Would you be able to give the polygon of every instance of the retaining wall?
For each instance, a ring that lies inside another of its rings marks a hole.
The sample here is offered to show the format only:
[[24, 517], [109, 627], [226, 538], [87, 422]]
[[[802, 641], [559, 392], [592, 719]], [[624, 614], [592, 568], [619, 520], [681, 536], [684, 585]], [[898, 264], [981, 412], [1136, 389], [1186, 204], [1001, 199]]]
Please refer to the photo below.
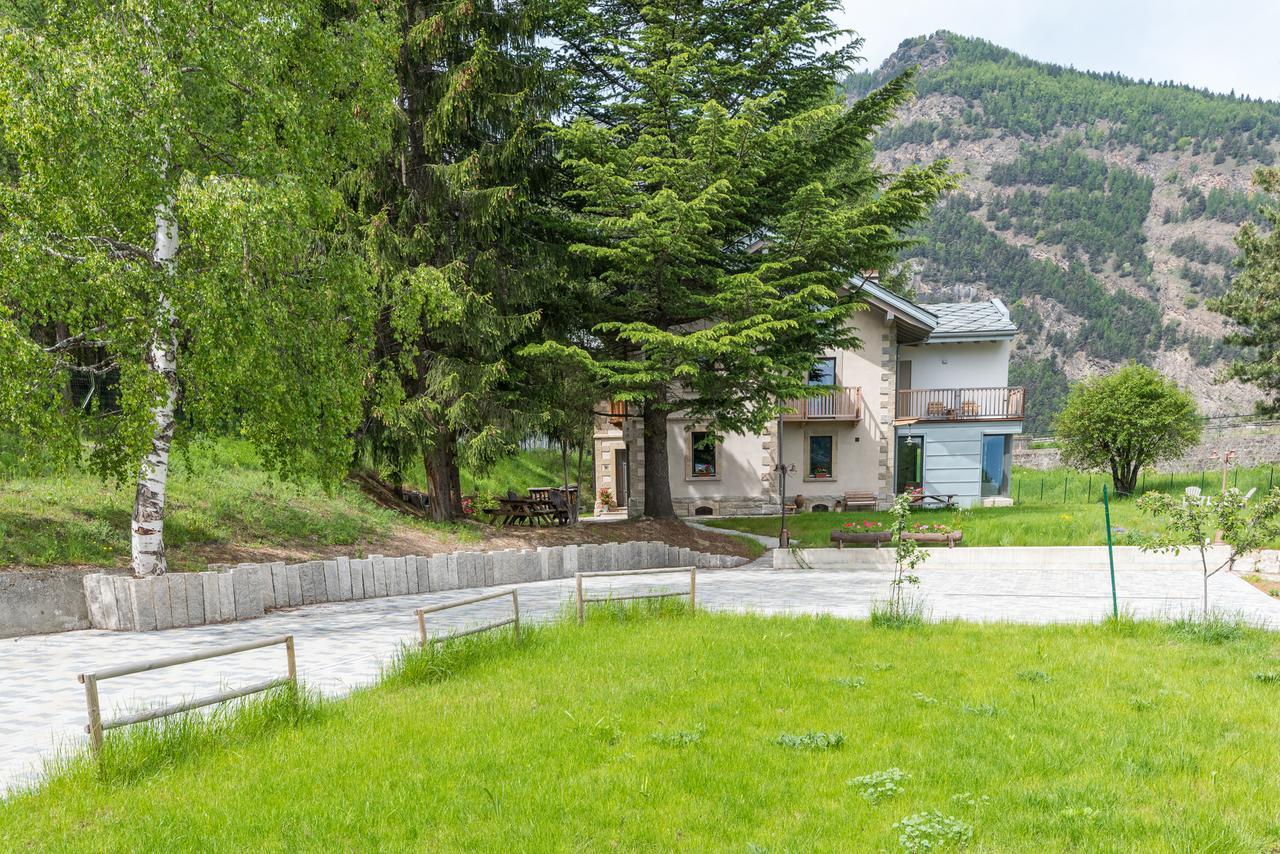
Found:
[[746, 558], [704, 553], [656, 542], [627, 542], [543, 547], [535, 549], [393, 557], [373, 555], [363, 559], [340, 558], [289, 565], [284, 563], [242, 564], [200, 573], [172, 573], [147, 579], [97, 573], [84, 576], [83, 587], [89, 623], [95, 628], [125, 631], [147, 631], [250, 619], [275, 609], [332, 602], [490, 586], [572, 577], [577, 572], [645, 569], [679, 565], [726, 569], [746, 563]]
[[[1109, 567], [1106, 547], [962, 547], [952, 548], [927, 547], [928, 558], [920, 567], [927, 570], [963, 569], [1006, 570], [1052, 570], [1073, 569], [1106, 571]], [[893, 570], [894, 554], [892, 547], [876, 548], [773, 550], [774, 569], [861, 570]], [[1201, 569], [1200, 552], [1183, 550], [1181, 554], [1146, 552], [1134, 546], [1119, 546], [1114, 548], [1116, 568], [1124, 570]], [[1256, 571], [1270, 574], [1280, 572], [1280, 551], [1262, 551], [1237, 563], [1236, 572]], [[1228, 553], [1224, 547], [1216, 547], [1210, 553], [1211, 569], [1225, 560]]]
[[89, 628], [90, 624], [84, 588], [83, 576], [100, 570], [57, 569], [53, 570], [24, 570], [0, 572], [0, 638], [5, 638]]
[[[1206, 429], [1200, 442], [1177, 459], [1162, 462], [1150, 469], [1162, 473], [1185, 473], [1205, 470], [1211, 474], [1221, 470], [1221, 461], [1213, 456], [1233, 449], [1238, 453], [1233, 465], [1249, 467], [1280, 462], [1280, 427], [1233, 427], [1218, 430]], [[1050, 470], [1063, 466], [1058, 448], [1031, 449], [1014, 446], [1013, 465], [1038, 470]]]

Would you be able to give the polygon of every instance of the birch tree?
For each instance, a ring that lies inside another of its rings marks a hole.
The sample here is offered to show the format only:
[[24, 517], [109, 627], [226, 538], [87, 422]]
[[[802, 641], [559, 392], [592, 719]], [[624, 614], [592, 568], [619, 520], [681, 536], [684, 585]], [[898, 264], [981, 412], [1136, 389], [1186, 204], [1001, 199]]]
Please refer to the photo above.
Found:
[[[0, 16], [0, 130], [7, 162], [0, 197], [0, 363], [21, 369], [0, 369], [0, 400], [24, 401], [0, 419], [0, 428], [34, 454], [63, 463], [75, 462], [87, 446], [89, 466], [105, 477], [136, 483], [131, 530], [133, 572], [139, 576], [163, 574], [165, 495], [170, 453], [184, 430], [233, 430], [257, 444], [268, 466], [286, 476], [339, 474], [349, 458], [349, 436], [357, 420], [370, 316], [370, 278], [347, 216], [339, 182], [365, 159], [379, 155], [390, 111], [390, 31], [372, 3], [144, 0], [90, 4], [71, 0]], [[64, 389], [76, 374], [113, 389], [111, 406], [94, 396], [70, 401]]]

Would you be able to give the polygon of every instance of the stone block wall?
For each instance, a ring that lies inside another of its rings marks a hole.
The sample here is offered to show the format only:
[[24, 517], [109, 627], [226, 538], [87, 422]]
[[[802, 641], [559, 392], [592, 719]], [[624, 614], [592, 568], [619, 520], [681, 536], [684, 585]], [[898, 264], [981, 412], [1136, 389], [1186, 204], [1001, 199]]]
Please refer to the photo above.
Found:
[[661, 542], [630, 542], [541, 547], [531, 549], [394, 557], [373, 555], [360, 559], [346, 557], [288, 565], [283, 562], [221, 566], [200, 573], [173, 573], [151, 578], [95, 573], [84, 576], [84, 591], [92, 628], [125, 631], [147, 631], [244, 620], [262, 616], [268, 611], [306, 605], [568, 578], [577, 572], [629, 570], [695, 565], [701, 568], [731, 568], [748, 562], [746, 558], [697, 552]]

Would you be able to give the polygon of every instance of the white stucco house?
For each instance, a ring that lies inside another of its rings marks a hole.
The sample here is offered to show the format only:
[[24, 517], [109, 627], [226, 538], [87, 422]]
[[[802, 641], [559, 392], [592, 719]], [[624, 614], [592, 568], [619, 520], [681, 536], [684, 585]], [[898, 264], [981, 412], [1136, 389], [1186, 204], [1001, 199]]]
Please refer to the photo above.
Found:
[[[675, 412], [668, 420], [669, 460], [673, 502], [681, 516], [775, 514], [781, 510], [779, 465], [787, 468], [786, 495], [789, 506], [799, 494], [805, 511], [839, 510], [847, 493], [872, 493], [882, 507], [907, 488], [947, 498], [962, 506], [1007, 500], [1012, 436], [1021, 432], [1026, 392], [1008, 385], [1008, 363], [1016, 328], [1005, 305], [997, 299], [973, 303], [916, 304], [865, 278], [851, 284], [871, 309], [855, 313], [851, 321], [863, 348], [824, 353], [811, 373], [809, 384], [833, 387], [831, 394], [789, 401], [790, 412], [758, 434], [728, 436], [711, 446], [697, 423]], [[632, 516], [643, 515], [643, 441], [640, 419], [620, 404], [606, 405], [609, 415], [598, 416], [594, 441], [595, 482]]]

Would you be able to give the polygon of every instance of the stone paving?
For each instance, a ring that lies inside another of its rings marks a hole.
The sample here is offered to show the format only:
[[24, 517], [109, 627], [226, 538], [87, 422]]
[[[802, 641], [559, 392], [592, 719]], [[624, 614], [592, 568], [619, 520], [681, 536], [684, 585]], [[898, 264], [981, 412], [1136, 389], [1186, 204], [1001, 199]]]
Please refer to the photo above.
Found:
[[[253, 621], [144, 633], [84, 631], [0, 640], [0, 793], [33, 780], [43, 758], [84, 741], [85, 703], [77, 673], [158, 658], [186, 651], [283, 634], [294, 634], [300, 680], [325, 696], [338, 696], [373, 681], [401, 644], [416, 639], [415, 607], [463, 599], [481, 590], [458, 590], [313, 606], [277, 612]], [[919, 593], [932, 619], [998, 620], [1032, 623], [1096, 621], [1111, 611], [1108, 573], [1091, 570], [922, 570]], [[712, 610], [867, 617], [873, 602], [888, 597], [890, 575], [883, 570], [841, 571], [770, 570], [763, 559], [745, 568], [699, 572], [699, 606]], [[106, 681], [101, 686], [104, 716], [255, 682], [285, 673], [285, 650], [277, 647]], [[1121, 609], [1140, 617], [1170, 617], [1197, 612], [1201, 593], [1200, 573], [1186, 570], [1118, 570], [1117, 581]], [[1221, 573], [1210, 580], [1210, 606], [1265, 627], [1280, 628], [1280, 603], [1237, 577]], [[568, 579], [519, 585], [522, 621], [546, 621], [566, 612], [574, 584]], [[509, 614], [509, 601], [501, 599], [429, 616], [429, 630], [441, 634], [499, 619]], [[588, 595], [680, 587], [684, 580], [676, 575], [588, 580]]]

